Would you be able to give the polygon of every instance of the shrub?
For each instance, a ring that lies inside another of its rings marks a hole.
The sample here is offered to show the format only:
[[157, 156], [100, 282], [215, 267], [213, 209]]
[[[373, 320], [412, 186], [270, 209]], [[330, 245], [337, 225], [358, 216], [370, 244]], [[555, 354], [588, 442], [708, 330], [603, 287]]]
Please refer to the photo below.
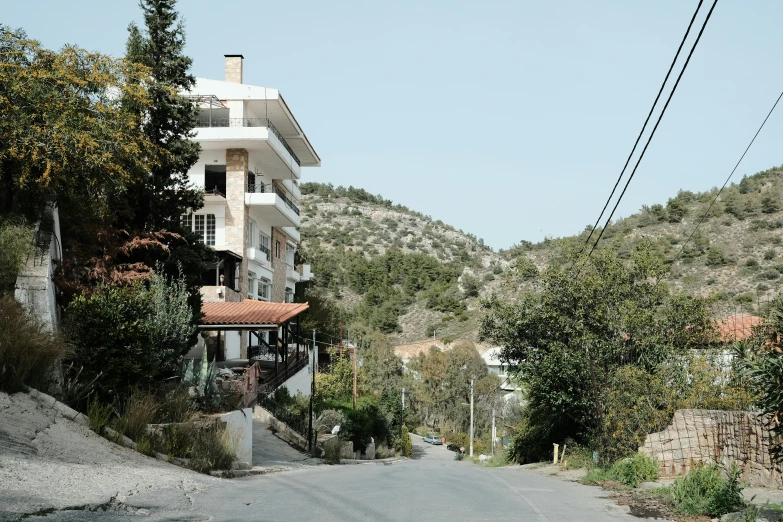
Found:
[[477, 278], [469, 274], [464, 274], [461, 278], [461, 283], [465, 297], [474, 297], [478, 296], [481, 288], [481, 285]]
[[319, 415], [314, 424], [313, 429], [318, 433], [330, 433], [335, 426], [342, 425], [345, 419], [340, 411], [328, 409], [330, 410], [325, 410]]
[[149, 311], [148, 301], [139, 283], [125, 287], [103, 286], [90, 296], [83, 295], [75, 298], [67, 309], [67, 330], [74, 349], [73, 360], [75, 366], [82, 367], [83, 378], [95, 380], [95, 392], [100, 399], [107, 402], [116, 396], [128, 396], [135, 387], [149, 388], [153, 384], [159, 365], [155, 344], [150, 341], [150, 329], [146, 318]]
[[636, 488], [643, 482], [655, 480], [658, 475], [658, 465], [656, 461], [641, 454], [634, 454], [634, 455], [617, 461], [609, 468], [595, 468], [589, 469], [587, 473], [580, 481], [586, 484], [600, 485], [606, 482], [614, 481], [619, 482], [629, 487]]
[[776, 256], [776, 250], [774, 249], [769, 249], [764, 252], [764, 259], [767, 260], [771, 260], [775, 258]]
[[711, 245], [707, 253], [706, 264], [708, 266], [721, 266], [725, 265], [729, 263], [728, 259], [724, 252], [719, 248]]
[[35, 388], [43, 388], [53, 367], [66, 353], [66, 349], [57, 337], [48, 332], [42, 323], [31, 315], [11, 296], [0, 297], [0, 390], [10, 393], [24, 390], [26, 385]]
[[642, 454], [636, 454], [616, 462], [612, 466], [609, 471], [609, 475], [618, 481], [633, 488], [637, 488], [641, 482], [654, 481], [658, 475], [658, 462]]
[[713, 464], [692, 469], [685, 477], [677, 479], [674, 484], [666, 488], [662, 492], [674, 505], [675, 509], [678, 513], [690, 515], [704, 515], [714, 517], [719, 517], [725, 514], [743, 509], [746, 505], [741, 492], [744, 486], [739, 482], [740, 470], [733, 465], [725, 479], [720, 469]]
[[757, 268], [759, 265], [759, 261], [752, 257], [746, 260], [745, 265], [746, 267], [753, 268]]
[[770, 290], [771, 286], [766, 283], [762, 282], [758, 284], [756, 288], [759, 291], [766, 291]]
[[780, 274], [777, 270], [773, 269], [769, 269], [759, 274], [758, 276], [760, 279], [764, 279], [773, 280], [779, 278]]
[[21, 220], [8, 220], [0, 221], [0, 294], [13, 291], [14, 286], [18, 272], [25, 260], [26, 255], [32, 244], [33, 238], [33, 228]]
[[490, 282], [494, 280], [495, 278], [494, 274], [490, 272], [489, 272], [484, 275], [483, 280], [486, 282]]
[[403, 456], [410, 457], [412, 456], [412, 441], [406, 425], [402, 425], [402, 431], [403, 435], [400, 442], [400, 451]]
[[135, 388], [149, 389], [159, 377], [174, 374], [182, 355], [189, 349], [193, 336], [192, 312], [188, 304], [188, 290], [183, 277], [171, 279], [153, 270], [148, 288], [140, 281], [126, 286], [112, 285], [101, 286], [93, 294], [77, 296], [67, 308], [67, 334], [74, 348], [73, 358], [74, 366], [82, 368], [84, 379], [95, 379], [95, 391], [101, 400], [108, 401], [115, 396], [129, 396]]

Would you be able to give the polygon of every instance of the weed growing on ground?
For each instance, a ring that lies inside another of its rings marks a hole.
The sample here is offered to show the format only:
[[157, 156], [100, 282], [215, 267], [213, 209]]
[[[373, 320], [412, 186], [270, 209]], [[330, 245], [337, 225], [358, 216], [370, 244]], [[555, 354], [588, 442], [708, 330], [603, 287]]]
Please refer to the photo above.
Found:
[[687, 515], [705, 515], [713, 517], [718, 517], [724, 514], [739, 511], [747, 506], [742, 495], [742, 489], [746, 486], [739, 481], [741, 470], [734, 464], [725, 476], [719, 467], [715, 465], [708, 465], [693, 469], [685, 477], [679, 478], [670, 486], [658, 491], [673, 504], [676, 512]]
[[113, 414], [113, 410], [112, 406], [101, 403], [96, 397], [93, 397], [89, 404], [88, 410], [89, 424], [90, 429], [99, 435], [103, 435], [104, 429], [109, 423]]
[[629, 487], [636, 488], [643, 482], [655, 480], [658, 474], [658, 466], [657, 462], [641, 454], [637, 454], [620, 460], [616, 462], [609, 468], [591, 468], [587, 473], [580, 481], [586, 484], [599, 485], [608, 482], [619, 482]]

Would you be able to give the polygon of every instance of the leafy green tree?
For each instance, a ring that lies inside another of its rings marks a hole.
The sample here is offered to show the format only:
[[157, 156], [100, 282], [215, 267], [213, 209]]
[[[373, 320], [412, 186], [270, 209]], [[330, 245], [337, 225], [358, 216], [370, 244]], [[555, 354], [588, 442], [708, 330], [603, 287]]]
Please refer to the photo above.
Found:
[[109, 212], [106, 194], [123, 194], [128, 186], [138, 182], [141, 174], [165, 159], [166, 153], [140, 129], [141, 119], [139, 114], [128, 109], [126, 103], [144, 107], [151, 101], [145, 86], [150, 82], [149, 69], [123, 59], [115, 59], [72, 46], [66, 46], [58, 52], [47, 50], [20, 30], [12, 30], [0, 24], [0, 113], [14, 116], [0, 118], [0, 214], [37, 208], [42, 195], [55, 194], [58, 200], [70, 199], [79, 202], [93, 214], [105, 215]]
[[680, 223], [687, 213], [687, 206], [685, 202], [679, 197], [668, 200], [666, 207], [666, 213], [668, 216], [668, 220], [673, 223]]
[[713, 326], [705, 300], [672, 294], [661, 280], [665, 265], [648, 241], [637, 246], [630, 264], [623, 262], [610, 250], [597, 251], [592, 257], [579, 259], [575, 266], [550, 266], [541, 278], [542, 286], [540, 295], [526, 294], [517, 302], [509, 303], [494, 299], [484, 303], [488, 312], [481, 325], [481, 336], [503, 347], [502, 358], [511, 362], [510, 372], [516, 375], [525, 390], [530, 412], [528, 417], [535, 440], [521, 442], [531, 446], [521, 458], [536, 458], [548, 450], [541, 443], [568, 438], [604, 444], [599, 420], [602, 416], [601, 390], [607, 387], [615, 368], [631, 364], [651, 372], [674, 351], [702, 346], [709, 342]]
[[772, 190], [766, 190], [764, 194], [761, 199], [761, 208], [762, 212], [767, 214], [774, 213], [779, 211], [781, 207], [780, 205], [781, 195], [779, 192]]

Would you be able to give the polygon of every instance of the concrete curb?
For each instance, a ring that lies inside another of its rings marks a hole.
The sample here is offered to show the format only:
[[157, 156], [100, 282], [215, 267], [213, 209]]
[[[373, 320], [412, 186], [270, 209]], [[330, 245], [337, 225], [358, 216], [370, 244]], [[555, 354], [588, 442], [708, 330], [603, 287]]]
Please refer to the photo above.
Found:
[[63, 417], [69, 420], [89, 428], [89, 418], [73, 409], [63, 403], [58, 401], [53, 397], [49, 395], [32, 388], [27, 388], [29, 395], [35, 399], [43, 406], [55, 409]]
[[379, 459], [368, 460], [346, 459], [341, 459], [340, 464], [343, 465], [349, 465], [372, 464], [374, 463], [379, 464], [390, 464], [407, 460], [410, 458], [406, 457], [389, 457], [391, 458]]

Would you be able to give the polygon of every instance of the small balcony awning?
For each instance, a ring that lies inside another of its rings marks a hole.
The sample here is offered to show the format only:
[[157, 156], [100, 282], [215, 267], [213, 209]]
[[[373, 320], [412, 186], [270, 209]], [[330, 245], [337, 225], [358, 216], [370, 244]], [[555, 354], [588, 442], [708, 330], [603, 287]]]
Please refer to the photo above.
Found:
[[272, 330], [288, 322], [309, 308], [309, 303], [278, 303], [250, 300], [245, 300], [238, 302], [203, 302], [202, 307], [203, 316], [198, 327], [203, 330], [261, 330], [265, 329]]

